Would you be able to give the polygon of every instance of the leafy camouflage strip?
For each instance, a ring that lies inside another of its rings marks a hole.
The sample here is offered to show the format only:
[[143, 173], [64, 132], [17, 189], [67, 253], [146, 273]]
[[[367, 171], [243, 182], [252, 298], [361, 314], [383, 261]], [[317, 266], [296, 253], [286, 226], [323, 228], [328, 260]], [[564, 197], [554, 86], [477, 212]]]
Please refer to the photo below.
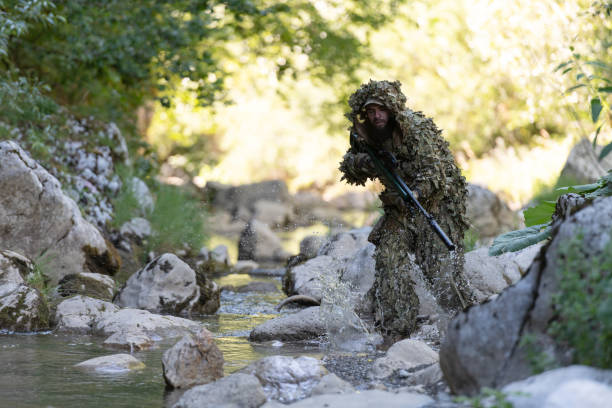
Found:
[[[447, 143], [441, 136], [441, 132], [430, 118], [405, 107], [406, 98], [400, 90], [401, 84], [397, 81], [370, 81], [359, 88], [349, 99], [351, 110], [346, 116], [351, 122], [364, 119], [362, 105], [369, 98], [373, 97], [382, 101], [392, 114], [399, 127], [401, 141], [383, 146], [394, 154], [400, 164], [396, 171], [413, 191], [418, 191], [419, 200], [426, 210], [435, 217], [442, 228], [457, 247], [455, 259], [451, 262], [446, 249], [422, 215], [407, 208], [382, 178], [381, 182], [387, 187], [380, 197], [384, 205], [385, 214], [368, 239], [378, 246], [375, 253], [377, 274], [372, 294], [383, 297], [398, 310], [404, 307], [414, 307], [407, 289], [398, 292], [399, 287], [405, 287], [391, 271], [402, 270], [404, 261], [398, 255], [389, 260], [389, 253], [409, 252], [415, 255], [415, 261], [441, 305], [449, 311], [461, 308], [461, 296], [470, 305], [472, 300], [463, 275], [463, 238], [467, 225], [465, 217], [467, 193], [466, 182], [456, 164]], [[349, 148], [340, 165], [345, 181], [354, 184], [363, 184], [369, 179], [378, 178], [374, 170], [363, 164], [362, 153], [357, 146]], [[403, 332], [413, 326], [414, 322], [399, 322], [409, 317], [401, 313], [395, 315], [388, 310], [386, 314], [377, 309], [377, 315], [385, 317], [378, 323], [390, 334]], [[389, 307], [378, 302], [379, 307]]]

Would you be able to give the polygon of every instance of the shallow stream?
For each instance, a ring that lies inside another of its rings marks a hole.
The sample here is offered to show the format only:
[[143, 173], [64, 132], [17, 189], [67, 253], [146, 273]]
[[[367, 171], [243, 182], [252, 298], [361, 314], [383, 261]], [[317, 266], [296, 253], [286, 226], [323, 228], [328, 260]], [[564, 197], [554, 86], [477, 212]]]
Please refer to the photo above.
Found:
[[[12, 408], [47, 407], [162, 407], [165, 399], [173, 399], [171, 395], [165, 395], [165, 384], [162, 374], [162, 354], [178, 340], [174, 339], [159, 343], [153, 349], [132, 353], [146, 365], [145, 369], [128, 373], [96, 373], [77, 369], [73, 365], [91, 358], [119, 353], [124, 351], [102, 347], [103, 337], [84, 335], [67, 335], [48, 332], [43, 334], [0, 334], [0, 407]], [[323, 354], [318, 344], [289, 345], [278, 342], [262, 345], [248, 343], [248, 335], [252, 328], [278, 314], [273, 308], [285, 297], [282, 293], [237, 293], [223, 291], [221, 298], [221, 307], [216, 315], [197, 318], [215, 335], [217, 345], [224, 354], [226, 374], [239, 370], [253, 361], [269, 355], [305, 355], [320, 358]], [[264, 277], [235, 274], [216, 279], [218, 284], [239, 286], [254, 280], [273, 282], [280, 288], [280, 278]]]

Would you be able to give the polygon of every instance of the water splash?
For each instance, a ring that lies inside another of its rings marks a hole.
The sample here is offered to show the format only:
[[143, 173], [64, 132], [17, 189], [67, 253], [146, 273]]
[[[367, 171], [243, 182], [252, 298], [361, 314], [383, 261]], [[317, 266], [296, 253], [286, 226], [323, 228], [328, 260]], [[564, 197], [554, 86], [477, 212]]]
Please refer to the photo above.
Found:
[[329, 344], [332, 348], [347, 351], [357, 352], [372, 351], [377, 344], [382, 342], [381, 336], [373, 331], [355, 312], [358, 302], [362, 300], [360, 295], [350, 283], [341, 279], [341, 271], [320, 273], [319, 279], [321, 286], [322, 296], [320, 310], [321, 317], [325, 325]]

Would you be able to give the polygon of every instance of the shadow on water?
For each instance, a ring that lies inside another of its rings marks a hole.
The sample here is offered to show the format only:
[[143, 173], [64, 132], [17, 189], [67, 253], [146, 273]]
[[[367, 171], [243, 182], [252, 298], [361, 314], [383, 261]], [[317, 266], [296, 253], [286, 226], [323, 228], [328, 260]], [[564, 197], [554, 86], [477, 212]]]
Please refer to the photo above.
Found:
[[[41, 407], [152, 407], [163, 406], [165, 384], [162, 374], [162, 354], [178, 340], [172, 339], [158, 343], [153, 349], [132, 353], [147, 366], [143, 370], [126, 373], [105, 374], [77, 369], [74, 365], [91, 358], [125, 352], [103, 347], [104, 337], [47, 333], [42, 334], [0, 334], [0, 407], [20, 408]], [[221, 307], [216, 315], [196, 317], [215, 335], [217, 345], [224, 354], [226, 375], [241, 369], [253, 361], [269, 355], [307, 355], [317, 357], [323, 356], [318, 344], [289, 345], [276, 342], [265, 344], [252, 344], [247, 340], [251, 329], [278, 314], [273, 307], [285, 296], [280, 292], [271, 294], [222, 292]], [[254, 280], [274, 282], [279, 288], [280, 282], [278, 278], [253, 278], [247, 275], [230, 275], [217, 279], [220, 285], [242, 285]]]

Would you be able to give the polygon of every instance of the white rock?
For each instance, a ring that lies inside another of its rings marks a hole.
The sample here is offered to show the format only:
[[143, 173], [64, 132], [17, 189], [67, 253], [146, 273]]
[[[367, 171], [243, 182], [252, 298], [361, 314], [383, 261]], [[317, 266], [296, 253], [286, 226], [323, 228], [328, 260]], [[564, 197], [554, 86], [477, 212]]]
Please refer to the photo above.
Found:
[[322, 377], [318, 384], [312, 389], [311, 395], [336, 394], [341, 394], [353, 392], [355, 391], [353, 386], [348, 382], [343, 380], [336, 375], [332, 373], [326, 375]]
[[136, 177], [133, 177], [130, 182], [130, 188], [132, 192], [136, 198], [139, 204], [142, 211], [143, 215], [149, 214], [153, 211], [154, 207], [154, 200], [152, 195], [145, 182], [140, 179]]
[[[289, 405], [292, 408], [321, 408], [325, 407], [336, 408], [371, 408], [375, 407], [380, 408], [422, 408], [434, 406], [434, 400], [427, 395], [412, 393], [394, 393], [377, 390], [367, 390], [354, 393], [338, 394], [330, 394], [320, 395], [305, 399]], [[273, 401], [269, 401], [260, 408], [276, 408], [280, 406]]]
[[115, 303], [122, 307], [139, 308], [151, 311], [176, 314], [183, 312], [188, 312], [194, 307], [200, 296], [200, 289], [196, 282], [196, 274], [188, 265], [173, 254], [163, 254], [153, 260], [142, 269], [131, 276], [116, 298]]
[[92, 331], [94, 326], [100, 321], [111, 316], [119, 310], [117, 306], [109, 302], [80, 295], [78, 295], [61, 302], [57, 307], [56, 313], [57, 331], [62, 332], [71, 332], [88, 333]]
[[255, 376], [241, 373], [236, 373], [221, 379], [213, 383], [196, 386], [186, 391], [173, 408], [214, 408], [218, 407], [235, 408], [258, 408], [267, 401], [261, 385]]
[[319, 360], [309, 357], [304, 356], [296, 358], [285, 356], [270, 356], [259, 360], [251, 364], [241, 371], [245, 373], [255, 375], [259, 380], [268, 399], [274, 399], [286, 403], [298, 400], [309, 396], [313, 388], [327, 372]]
[[75, 365], [75, 367], [83, 369], [94, 370], [98, 372], [109, 373], [115, 373], [119, 374], [134, 370], [139, 370], [145, 368], [145, 365], [137, 359], [129, 354], [116, 354], [114, 355], [99, 357], [84, 361]]
[[39, 263], [44, 266], [44, 272], [51, 280], [51, 285], [56, 284], [64, 275], [80, 273], [84, 271], [97, 272], [103, 270], [112, 274], [118, 267], [118, 258], [109, 247], [100, 233], [94, 226], [84, 220], [76, 203], [62, 192], [61, 184], [13, 141], [0, 142], [0, 189], [3, 193], [0, 197], [0, 228], [3, 232], [0, 236], [0, 247], [10, 249], [32, 259], [40, 259]]
[[150, 222], [146, 219], [137, 217], [125, 223], [121, 226], [120, 231], [121, 235], [130, 237], [138, 240], [142, 240], [148, 238], [152, 233], [152, 228]]
[[193, 332], [200, 329], [201, 325], [194, 321], [173, 316], [165, 316], [154, 314], [144, 310], [127, 308], [129, 309], [122, 309], [98, 321], [94, 327], [95, 331], [107, 336], [110, 336], [116, 333], [144, 333], [150, 335], [155, 341], [165, 338], [179, 337], [189, 332]]
[[438, 362], [438, 353], [432, 350], [429, 346], [422, 342], [411, 339], [406, 339], [392, 345], [387, 352], [386, 356], [380, 358], [375, 361], [372, 370], [372, 377], [380, 379], [387, 377], [393, 373], [393, 371], [401, 369], [408, 370], [412, 370], [420, 366], [428, 366]]

